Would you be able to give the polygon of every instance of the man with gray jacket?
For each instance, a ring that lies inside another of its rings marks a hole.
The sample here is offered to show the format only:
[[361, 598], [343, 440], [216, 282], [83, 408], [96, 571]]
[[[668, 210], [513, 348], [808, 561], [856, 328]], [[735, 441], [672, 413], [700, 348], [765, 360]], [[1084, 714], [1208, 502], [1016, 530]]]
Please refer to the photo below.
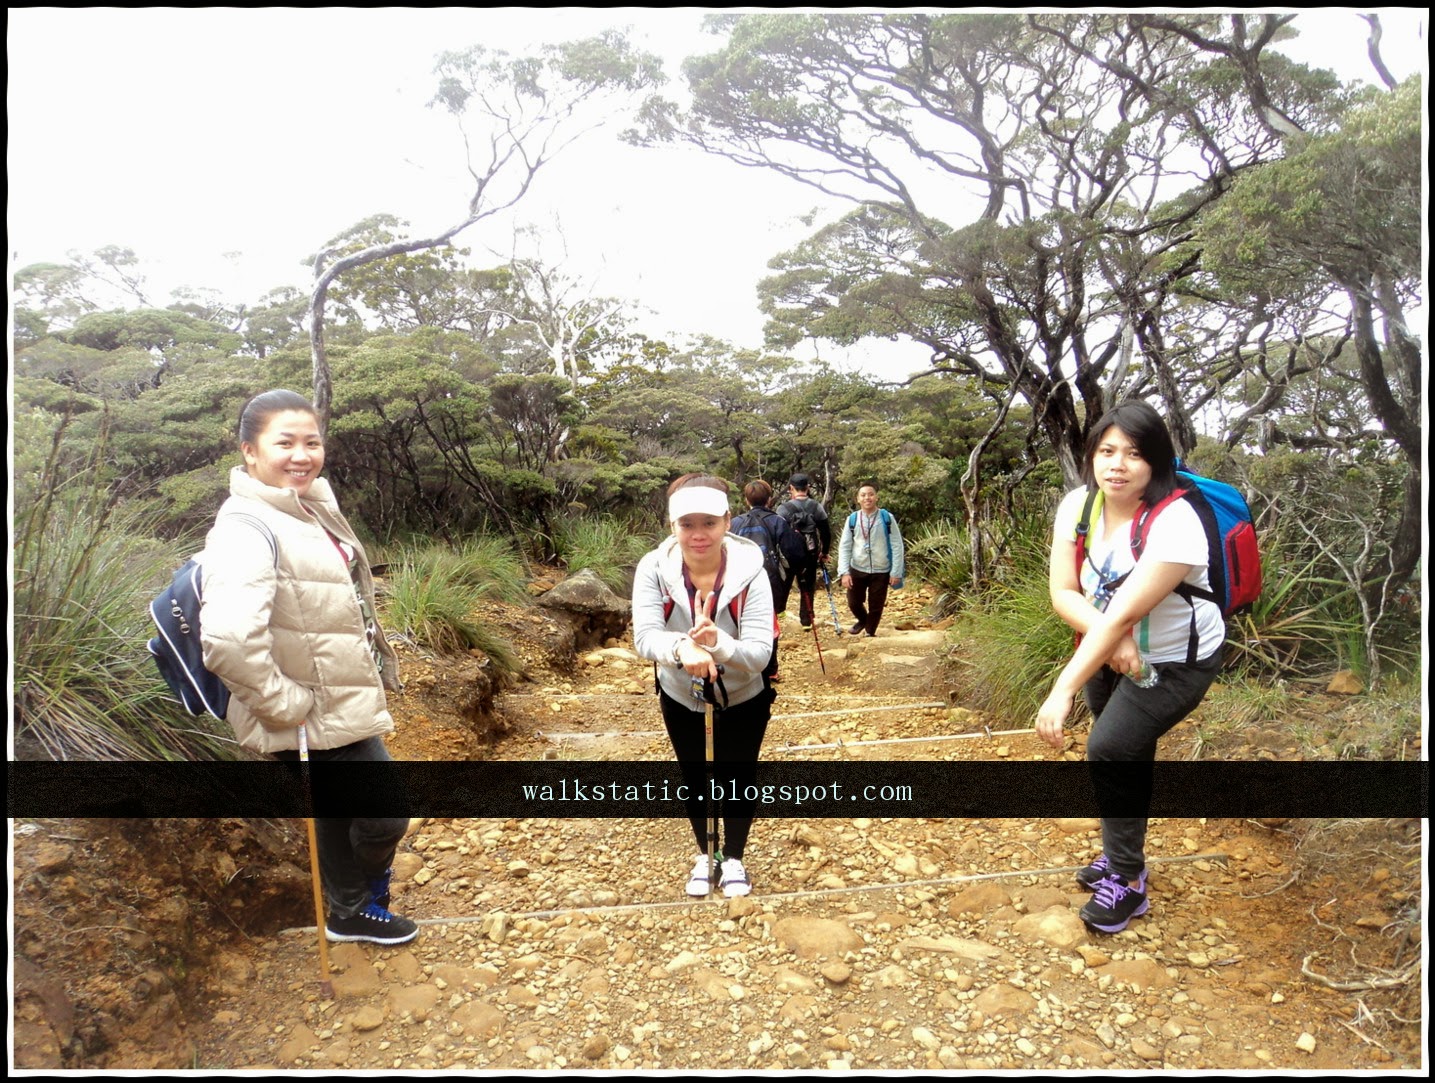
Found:
[[842, 531], [839, 547], [838, 574], [846, 593], [848, 606], [856, 620], [850, 630], [852, 635], [874, 636], [882, 615], [889, 587], [901, 590], [905, 575], [905, 547], [897, 521], [886, 509], [878, 508], [877, 488], [871, 483], [862, 485], [857, 494], [859, 509], [849, 515]]

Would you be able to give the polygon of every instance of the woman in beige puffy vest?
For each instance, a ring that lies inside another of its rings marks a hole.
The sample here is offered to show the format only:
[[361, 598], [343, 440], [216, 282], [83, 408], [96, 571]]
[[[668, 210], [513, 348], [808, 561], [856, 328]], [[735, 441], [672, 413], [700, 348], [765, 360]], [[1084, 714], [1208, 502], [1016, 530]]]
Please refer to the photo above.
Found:
[[[397, 660], [375, 618], [373, 580], [367, 555], [338, 506], [328, 482], [320, 477], [325, 451], [317, 415], [308, 400], [292, 391], [270, 390], [249, 400], [240, 416], [239, 434], [244, 463], [230, 473], [230, 496], [220, 510], [201, 557], [204, 585], [201, 618], [205, 665], [232, 691], [227, 717], [243, 747], [283, 759], [298, 759], [301, 725], [313, 761], [390, 761], [382, 736], [394, 729], [384, 690], [398, 690]], [[391, 863], [408, 818], [319, 818], [315, 825], [328, 912], [326, 933], [330, 941], [362, 940], [383, 944], [405, 943], [417, 935], [417, 924], [388, 910]]]

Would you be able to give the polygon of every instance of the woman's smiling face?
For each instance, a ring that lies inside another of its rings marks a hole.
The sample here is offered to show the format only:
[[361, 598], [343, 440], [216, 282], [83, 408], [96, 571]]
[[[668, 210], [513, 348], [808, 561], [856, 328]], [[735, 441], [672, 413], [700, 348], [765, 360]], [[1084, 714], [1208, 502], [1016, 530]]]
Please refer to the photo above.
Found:
[[241, 446], [248, 473], [257, 480], [272, 487], [294, 489], [301, 497], [306, 495], [322, 468], [324, 461], [324, 447], [316, 416], [303, 410], [285, 410], [274, 414], [253, 443], [245, 442]]
[[1133, 439], [1118, 427], [1112, 426], [1102, 436], [1093, 454], [1092, 469], [1099, 486], [1107, 498], [1125, 502], [1140, 501], [1154, 474], [1151, 465], [1144, 457]]

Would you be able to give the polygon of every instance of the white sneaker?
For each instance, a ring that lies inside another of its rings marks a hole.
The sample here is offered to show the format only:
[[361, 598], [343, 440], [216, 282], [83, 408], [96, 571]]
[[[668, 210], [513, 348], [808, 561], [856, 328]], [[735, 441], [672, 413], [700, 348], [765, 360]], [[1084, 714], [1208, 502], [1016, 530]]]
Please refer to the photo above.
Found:
[[686, 887], [686, 892], [689, 896], [702, 897], [709, 895], [711, 891], [710, 869], [708, 854], [698, 854], [688, 879]]
[[744, 867], [740, 859], [734, 858], [726, 858], [721, 865], [720, 886], [725, 897], [730, 898], [749, 895], [751, 889], [751, 885]]

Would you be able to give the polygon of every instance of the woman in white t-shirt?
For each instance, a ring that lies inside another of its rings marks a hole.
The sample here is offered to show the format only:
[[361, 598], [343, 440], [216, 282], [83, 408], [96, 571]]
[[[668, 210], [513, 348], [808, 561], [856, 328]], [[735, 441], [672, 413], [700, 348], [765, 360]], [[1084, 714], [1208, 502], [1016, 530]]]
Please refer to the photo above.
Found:
[[[1175, 448], [1164, 422], [1150, 405], [1135, 400], [1113, 408], [1092, 427], [1084, 455], [1083, 488], [1068, 493], [1057, 510], [1049, 573], [1053, 608], [1082, 638], [1037, 715], [1037, 733], [1056, 748], [1062, 747], [1064, 726], [1077, 692], [1083, 691], [1094, 718], [1086, 747], [1102, 822], [1103, 855], [1076, 875], [1080, 884], [1095, 893], [1080, 914], [1087, 926], [1102, 932], [1117, 932], [1148, 909], [1144, 846], [1157, 741], [1200, 703], [1220, 669], [1226, 626], [1216, 602], [1175, 592], [1182, 583], [1209, 591], [1207, 535], [1188, 502], [1176, 499], [1152, 519], [1140, 560], [1131, 549], [1133, 525], [1142, 509], [1153, 507], [1178, 488]], [[1091, 490], [1098, 491], [1079, 571], [1076, 527]]]

